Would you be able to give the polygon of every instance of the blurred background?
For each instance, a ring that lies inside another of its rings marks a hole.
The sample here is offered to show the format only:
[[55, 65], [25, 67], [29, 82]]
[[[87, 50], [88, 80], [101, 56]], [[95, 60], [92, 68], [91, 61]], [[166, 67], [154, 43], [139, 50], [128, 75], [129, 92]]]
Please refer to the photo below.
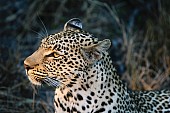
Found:
[[24, 59], [35, 51], [38, 47], [41, 39], [47, 35], [46, 31], [47, 29], [48, 34], [52, 34], [62, 30], [65, 22], [72, 18], [76, 17], [81, 19], [83, 23], [83, 29], [93, 34], [101, 40], [107, 38], [112, 41], [112, 46], [110, 50], [110, 54], [113, 60], [113, 64], [116, 68], [121, 78], [128, 87], [129, 89], [136, 90], [151, 90], [170, 89], [170, 6], [170, 0], [93, 0], [0, 0], [0, 113], [54, 113], [53, 104], [53, 100], [54, 89], [45, 85], [37, 88], [30, 83], [25, 73], [23, 65]]

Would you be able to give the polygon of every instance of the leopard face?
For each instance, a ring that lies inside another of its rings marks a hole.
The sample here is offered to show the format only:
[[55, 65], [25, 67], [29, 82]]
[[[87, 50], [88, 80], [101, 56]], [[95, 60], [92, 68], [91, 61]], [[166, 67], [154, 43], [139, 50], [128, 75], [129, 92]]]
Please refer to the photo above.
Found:
[[60, 32], [53, 35], [51, 35], [43, 39], [39, 48], [31, 55], [27, 58], [25, 59], [24, 64], [28, 77], [31, 82], [36, 85], [40, 85], [45, 82], [46, 83], [53, 86], [65, 86], [70, 85], [70, 84], [75, 78], [78, 79], [82, 79], [79, 75], [78, 73], [83, 71], [87, 69], [87, 67], [88, 67], [101, 58], [102, 56], [101, 52], [107, 50], [110, 46], [110, 41], [108, 40], [100, 41], [92, 35], [86, 32], [81, 29], [82, 27], [81, 21], [78, 19], [72, 19], [65, 24], [64, 30]]

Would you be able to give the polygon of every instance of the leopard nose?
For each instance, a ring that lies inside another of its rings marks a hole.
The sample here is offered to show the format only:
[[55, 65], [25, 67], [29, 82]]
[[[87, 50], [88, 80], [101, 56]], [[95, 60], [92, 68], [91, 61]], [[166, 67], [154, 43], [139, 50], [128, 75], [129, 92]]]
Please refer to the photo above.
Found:
[[33, 69], [35, 67], [31, 65], [27, 60], [27, 58], [24, 62], [24, 68], [28, 70], [31, 69]]
[[28, 69], [33, 69], [34, 67], [39, 66], [40, 62], [41, 64], [42, 58], [41, 59], [42, 55], [42, 53], [41, 55], [42, 50], [40, 51], [36, 51], [31, 55], [27, 57], [24, 61], [24, 65], [25, 69], [30, 70]]
[[27, 70], [32, 69], [34, 68], [24, 63], [24, 68]]

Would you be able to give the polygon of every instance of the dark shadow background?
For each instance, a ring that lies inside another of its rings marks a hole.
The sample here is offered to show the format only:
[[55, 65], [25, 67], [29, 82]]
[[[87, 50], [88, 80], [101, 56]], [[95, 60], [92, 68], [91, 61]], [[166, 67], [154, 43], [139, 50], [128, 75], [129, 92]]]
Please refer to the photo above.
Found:
[[113, 60], [113, 63], [122, 79], [131, 90], [149, 90], [170, 89], [170, 14], [170, 0], [114, 0], [1, 0], [0, 3], [0, 106], [0, 113], [13, 113], [17, 112], [22, 113], [53, 113], [53, 103], [52, 101], [54, 89], [44, 85], [38, 88], [31, 85], [25, 74], [23, 63], [24, 59], [36, 50], [39, 45], [40, 40], [47, 35], [45, 27], [50, 35], [63, 29], [65, 22], [74, 17], [78, 17], [83, 21], [83, 29], [93, 34], [100, 39], [109, 38], [112, 42], [112, 46], [110, 50], [110, 54]]

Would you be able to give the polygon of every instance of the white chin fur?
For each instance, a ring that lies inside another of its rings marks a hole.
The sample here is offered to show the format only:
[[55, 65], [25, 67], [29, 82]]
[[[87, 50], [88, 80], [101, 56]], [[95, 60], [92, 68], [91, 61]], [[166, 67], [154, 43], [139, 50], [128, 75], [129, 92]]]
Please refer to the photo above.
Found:
[[41, 83], [36, 81], [37, 80], [30, 79], [32, 78], [28, 76], [28, 78], [31, 82], [32, 84], [37, 85], [41, 85]]

